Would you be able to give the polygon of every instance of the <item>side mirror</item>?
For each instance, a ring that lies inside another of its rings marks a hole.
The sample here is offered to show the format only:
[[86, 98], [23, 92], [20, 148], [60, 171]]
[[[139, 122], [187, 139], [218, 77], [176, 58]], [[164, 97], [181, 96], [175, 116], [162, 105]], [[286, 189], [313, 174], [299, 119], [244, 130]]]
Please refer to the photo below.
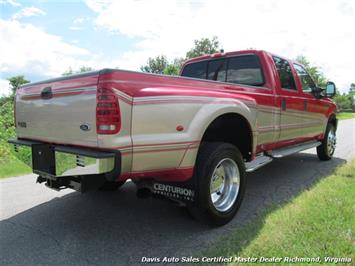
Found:
[[323, 89], [319, 87], [313, 87], [312, 89], [312, 93], [315, 97], [315, 98], [319, 99], [323, 97], [322, 96]]
[[334, 82], [329, 81], [328, 83], [327, 81], [325, 92], [325, 96], [331, 98], [335, 96], [336, 94], [336, 87], [334, 83]]

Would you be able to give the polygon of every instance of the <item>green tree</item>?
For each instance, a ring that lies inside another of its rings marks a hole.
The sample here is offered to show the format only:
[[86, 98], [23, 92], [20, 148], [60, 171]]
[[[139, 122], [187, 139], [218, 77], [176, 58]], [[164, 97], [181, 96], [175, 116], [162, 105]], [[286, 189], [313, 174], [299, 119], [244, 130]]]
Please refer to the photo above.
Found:
[[166, 75], [178, 75], [179, 73], [179, 69], [176, 65], [172, 64], [170, 64], [164, 69], [163, 74]]
[[14, 95], [17, 89], [22, 85], [30, 82], [30, 81], [25, 79], [24, 75], [18, 75], [7, 79], [9, 82], [10, 83], [11, 95]]
[[95, 70], [91, 67], [85, 66], [83, 66], [78, 69], [80, 70], [74, 70], [70, 67], [61, 75], [63, 76], [67, 76], [75, 74], [83, 73], [93, 71]]
[[178, 75], [180, 71], [182, 65], [185, 59], [183, 58], [176, 58], [172, 61], [169, 62], [169, 61], [166, 56], [162, 55], [160, 55], [154, 58], [149, 58], [146, 65], [140, 67], [141, 71], [143, 72], [159, 74], [170, 75]]
[[167, 57], [164, 55], [160, 55], [154, 58], [149, 57], [146, 65], [140, 67], [141, 71], [143, 72], [159, 74], [163, 74], [165, 69], [168, 67], [169, 63]]
[[11, 95], [9, 96], [1, 97], [0, 100], [0, 127], [2, 130], [0, 134], [0, 140], [5, 140], [14, 133], [14, 122], [13, 115], [14, 117], [13, 108], [13, 104], [14, 96], [16, 92], [16, 91], [21, 85], [31, 82], [22, 75], [18, 75], [8, 78], [9, 84], [11, 91]]
[[9, 96], [1, 97], [0, 100], [0, 127], [2, 130], [0, 136], [0, 140], [5, 140], [14, 133], [14, 122], [13, 115], [14, 117], [13, 108], [13, 102], [15, 93], [18, 88], [22, 85], [31, 82], [22, 75], [18, 75], [8, 78], [9, 84], [11, 91], [11, 95]]
[[68, 76], [73, 74], [73, 71], [71, 67], [69, 67], [63, 74], [62, 72], [62, 76]]
[[319, 67], [311, 65], [310, 61], [304, 56], [302, 55], [298, 56], [297, 55], [296, 61], [303, 65], [306, 69], [308, 73], [309, 73], [316, 84], [317, 85], [324, 88], [325, 87], [327, 82], [327, 78], [325, 76], [319, 68]]
[[203, 38], [199, 40], [195, 40], [194, 43], [194, 47], [189, 50], [186, 54], [186, 59], [188, 59], [204, 55], [209, 54], [215, 53], [219, 51], [220, 44], [218, 40], [218, 37], [215, 36], [211, 39], [207, 38]]
[[172, 62], [168, 64], [166, 68], [164, 69], [163, 74], [168, 75], [179, 75], [181, 68], [185, 60], [184, 58], [175, 58]]
[[186, 60], [186, 59], [181, 57], [179, 58], [175, 58], [172, 63], [173, 65], [177, 67], [179, 71], [180, 71], [180, 70], [182, 66]]
[[30, 82], [31, 81], [26, 80], [24, 76], [22, 75], [16, 75], [18, 76], [14, 76], [7, 79], [9, 82], [9, 87], [11, 91], [10, 95], [6, 96], [1, 96], [0, 99], [0, 107], [3, 108], [4, 104], [9, 103], [9, 105], [12, 105], [13, 103], [15, 93], [18, 88], [22, 85]]
[[206, 54], [210, 54], [215, 53], [219, 51], [219, 43], [218, 39], [215, 35], [212, 39], [207, 38], [203, 38], [199, 40], [194, 40], [194, 47], [189, 50], [186, 54], [186, 58], [176, 58], [170, 62], [165, 55], [160, 55], [154, 58], [150, 57], [148, 59], [146, 65], [141, 66], [140, 69], [143, 72], [170, 75], [178, 75], [183, 64], [185, 60]]
[[82, 73], [94, 71], [95, 70], [91, 67], [86, 66], [82, 66], [82, 68], [81, 66], [78, 72], [78, 73]]

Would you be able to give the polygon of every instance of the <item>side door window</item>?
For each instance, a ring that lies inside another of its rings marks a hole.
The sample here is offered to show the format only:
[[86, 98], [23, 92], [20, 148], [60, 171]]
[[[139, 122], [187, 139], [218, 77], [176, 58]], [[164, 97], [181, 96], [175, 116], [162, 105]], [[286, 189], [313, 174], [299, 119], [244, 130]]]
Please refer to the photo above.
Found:
[[297, 87], [296, 87], [294, 78], [292, 72], [291, 67], [287, 60], [274, 56], [273, 57], [273, 58], [279, 77], [282, 89], [292, 90], [297, 91]]
[[295, 64], [294, 63], [294, 68], [301, 82], [302, 87], [302, 91], [308, 93], [312, 92], [312, 91], [316, 86], [310, 75], [307, 72], [301, 65]]

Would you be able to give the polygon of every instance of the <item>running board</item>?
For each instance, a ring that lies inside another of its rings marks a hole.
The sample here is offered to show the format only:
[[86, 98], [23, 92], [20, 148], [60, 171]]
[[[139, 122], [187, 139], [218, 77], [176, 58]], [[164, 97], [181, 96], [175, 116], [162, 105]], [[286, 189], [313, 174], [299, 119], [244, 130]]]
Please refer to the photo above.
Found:
[[247, 172], [252, 172], [271, 162], [273, 159], [271, 157], [262, 155], [257, 157], [253, 160], [253, 161], [245, 163], [246, 171]]
[[305, 150], [316, 147], [322, 144], [318, 141], [312, 141], [306, 143], [300, 144], [285, 148], [278, 149], [264, 154], [266, 155], [261, 155], [256, 157], [253, 161], [245, 163], [246, 171], [247, 172], [252, 172], [256, 170], [273, 161], [273, 159], [280, 158]]
[[305, 150], [316, 147], [322, 144], [318, 141], [311, 141], [313, 142], [302, 143], [304, 144], [295, 145], [290, 147], [274, 150], [268, 153], [269, 156], [273, 158], [280, 158]]

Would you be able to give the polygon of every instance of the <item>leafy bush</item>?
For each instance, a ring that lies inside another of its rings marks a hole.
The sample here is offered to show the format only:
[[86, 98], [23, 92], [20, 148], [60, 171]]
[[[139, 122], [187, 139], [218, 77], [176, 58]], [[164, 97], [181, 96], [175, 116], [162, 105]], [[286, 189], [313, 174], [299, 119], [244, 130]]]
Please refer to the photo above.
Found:
[[1, 102], [0, 111], [0, 129], [1, 127], [0, 135], [0, 159], [1, 161], [5, 161], [11, 154], [10, 155], [11, 148], [10, 150], [10, 145], [8, 145], [7, 140], [11, 137], [15, 135], [14, 123], [13, 114], [13, 104], [9, 100], [7, 101], [3, 101]]
[[5, 162], [10, 155], [10, 151], [8, 146], [2, 143], [0, 143], [0, 163], [3, 162]]
[[15, 153], [11, 146], [7, 143], [8, 139], [15, 136], [14, 113], [14, 108], [13, 104], [15, 92], [21, 85], [30, 82], [25, 79], [23, 75], [18, 75], [8, 79], [10, 84], [10, 88], [12, 93], [8, 96], [0, 97], [0, 130], [1, 128], [0, 135], [0, 162], [4, 163], [5, 162], [10, 162], [16, 154], [16, 156], [21, 158], [27, 161], [31, 161], [30, 157], [30, 153], [27, 151], [20, 151], [20, 153]]
[[350, 110], [351, 110], [355, 111], [355, 106], [353, 102], [353, 96], [354, 95], [350, 94], [345, 95], [347, 94], [339, 95], [341, 94], [334, 96], [334, 101], [335, 101], [338, 107], [339, 111]]
[[13, 102], [9, 99], [6, 101], [2, 101], [0, 108], [0, 129], [1, 127], [0, 136], [0, 161], [3, 162], [10, 161], [14, 157], [16, 157], [30, 166], [32, 160], [31, 157], [31, 153], [29, 149], [20, 148], [18, 152], [15, 152], [12, 146], [6, 142], [11, 138], [15, 136], [15, 132], [13, 112]]

